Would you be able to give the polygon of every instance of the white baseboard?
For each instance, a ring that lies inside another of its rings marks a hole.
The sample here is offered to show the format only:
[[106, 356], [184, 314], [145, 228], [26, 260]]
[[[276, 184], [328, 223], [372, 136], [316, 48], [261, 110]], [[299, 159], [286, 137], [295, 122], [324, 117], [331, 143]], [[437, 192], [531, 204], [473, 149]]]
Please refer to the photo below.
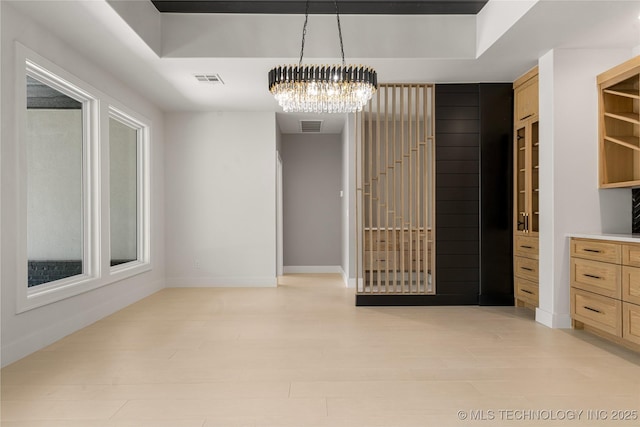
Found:
[[253, 276], [249, 277], [236, 277], [185, 277], [167, 278], [166, 283], [166, 287], [172, 288], [189, 287], [268, 287], [277, 287], [277, 277], [257, 277]]
[[[357, 278], [353, 277], [349, 279], [349, 284], [346, 286], [349, 288], [355, 288], [356, 286], [356, 279]], [[362, 277], [360, 277], [358, 278], [358, 282], [359, 286], [358, 289], [362, 289], [364, 284]]]
[[546, 311], [536, 307], [535, 318], [536, 322], [540, 323], [551, 328], [566, 329], [571, 328], [571, 319], [570, 315], [566, 314], [560, 314], [550, 313]]
[[316, 274], [333, 273], [342, 274], [343, 270], [341, 266], [337, 265], [338, 266], [284, 266], [284, 274]]
[[345, 287], [349, 288], [350, 286], [350, 281], [348, 276], [346, 272], [341, 268], [341, 273], [343, 281], [345, 285]]
[[76, 314], [57, 323], [43, 325], [33, 332], [14, 341], [9, 343], [2, 342], [2, 368], [34, 352], [46, 347], [63, 338], [108, 316], [164, 288], [164, 280], [153, 282], [142, 281], [138, 286], [132, 287], [129, 291], [120, 293], [116, 298], [110, 299], [99, 305], [83, 310], [79, 310]]

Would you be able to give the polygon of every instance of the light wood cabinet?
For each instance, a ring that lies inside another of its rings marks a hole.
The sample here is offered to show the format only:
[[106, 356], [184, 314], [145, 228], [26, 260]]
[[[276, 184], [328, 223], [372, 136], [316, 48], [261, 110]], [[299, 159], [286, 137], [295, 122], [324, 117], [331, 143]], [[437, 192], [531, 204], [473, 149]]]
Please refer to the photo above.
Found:
[[630, 187], [640, 186], [640, 55], [601, 74], [597, 78], [599, 97], [599, 183], [601, 188]]
[[636, 267], [638, 260], [636, 254], [640, 254], [640, 244], [628, 244], [616, 241], [595, 240], [578, 238], [571, 238], [571, 315], [574, 328], [579, 329], [583, 328], [630, 348], [640, 352], [640, 267]]
[[532, 288], [538, 286], [538, 262], [539, 200], [539, 160], [538, 149], [539, 145], [538, 116], [538, 70], [536, 66], [514, 82], [514, 204], [513, 208], [514, 222], [514, 292], [516, 305], [534, 308], [538, 306], [538, 292]]

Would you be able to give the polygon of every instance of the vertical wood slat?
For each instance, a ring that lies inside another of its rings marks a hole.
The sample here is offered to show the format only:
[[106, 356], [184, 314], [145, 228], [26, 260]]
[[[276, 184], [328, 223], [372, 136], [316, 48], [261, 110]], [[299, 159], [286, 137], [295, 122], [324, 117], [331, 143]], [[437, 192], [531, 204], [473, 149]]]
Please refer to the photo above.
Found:
[[404, 253], [405, 241], [405, 234], [403, 230], [405, 226], [405, 202], [404, 197], [405, 191], [404, 187], [405, 183], [404, 169], [405, 162], [404, 143], [405, 145], [404, 120], [405, 115], [404, 113], [405, 99], [404, 95], [405, 91], [405, 86], [400, 84], [400, 163], [400, 174], [401, 178], [400, 193], [400, 204], [401, 208], [400, 223], [400, 229], [399, 233], [400, 239], [400, 260], [401, 292], [404, 293], [406, 292], [404, 279], [405, 275], [405, 257]]
[[[393, 128], [392, 143], [392, 161], [393, 181], [392, 179], [393, 187], [393, 210], [392, 221], [393, 247], [397, 247], [398, 243], [397, 228], [397, 218], [398, 210], [396, 184], [397, 186], [396, 177], [397, 176], [396, 169], [397, 161], [396, 142], [396, 133], [397, 129], [396, 124], [396, 100], [397, 86], [393, 85], [392, 88], [392, 117], [393, 123], [392, 130]], [[397, 266], [394, 270], [394, 292], [398, 292], [398, 269]], [[398, 262], [400, 262], [400, 258], [398, 256]]]
[[[385, 236], [386, 242], [385, 246], [387, 259], [389, 259], [390, 239], [388, 223], [389, 221], [389, 207], [390, 205], [389, 196], [392, 192], [389, 187], [388, 148], [389, 150], [388, 125], [388, 87], [385, 86], [384, 91], [384, 136], [384, 165], [383, 169], [385, 173], [385, 205], [387, 208], [384, 213], [384, 217]], [[388, 293], [390, 284], [391, 270], [387, 269], [385, 279], [385, 293]], [[395, 258], [395, 253], [391, 252], [394, 255], [393, 270], [395, 270], [397, 261]]]
[[[366, 267], [363, 271], [364, 293], [395, 293], [416, 294], [433, 293], [429, 286], [429, 275], [433, 276], [435, 253], [433, 246], [434, 165], [433, 109], [428, 106], [433, 100], [433, 85], [399, 84], [395, 85], [381, 85], [376, 97], [360, 115], [361, 159], [363, 181], [361, 187], [364, 219], [363, 225], [368, 241], [368, 246], [363, 248], [367, 254]], [[389, 126], [390, 111], [393, 125]]]
[[430, 117], [431, 119], [431, 123], [429, 135], [430, 141], [430, 175], [431, 181], [430, 185], [431, 189], [431, 208], [429, 212], [431, 229], [430, 244], [429, 248], [431, 249], [430, 261], [431, 265], [431, 284], [432, 282], [431, 292], [436, 294], [436, 265], [435, 261], [436, 253], [436, 223], [435, 207], [436, 195], [435, 197], [436, 183], [435, 156], [435, 123], [435, 109], [434, 111], [436, 93], [434, 87], [431, 85], [431, 100], [430, 104], [426, 104], [432, 106]]
[[416, 195], [416, 225], [417, 229], [416, 234], [415, 263], [417, 292], [420, 293], [420, 286], [422, 278], [421, 270], [422, 264], [421, 260], [422, 256], [420, 250], [421, 246], [420, 242], [420, 238], [422, 227], [421, 214], [421, 202], [420, 191], [422, 187], [422, 176], [424, 171], [420, 166], [420, 128], [419, 124], [420, 120], [420, 110], [419, 106], [420, 94], [420, 86], [416, 86], [415, 108], [416, 114], [415, 127], [416, 141], [415, 162], [415, 166], [417, 173], [415, 197]]
[[[368, 214], [369, 218], [368, 222], [369, 230], [369, 251], [370, 267], [368, 275], [368, 282], [372, 282], [374, 262], [373, 263], [375, 246], [374, 241], [373, 224], [373, 218], [372, 214], [373, 208], [374, 184], [373, 179], [373, 161], [372, 157], [373, 155], [372, 132], [373, 128], [372, 123], [372, 104], [369, 102], [368, 129], [368, 133], [366, 139], [366, 143], [365, 147], [369, 146], [368, 153], [368, 172], [369, 194], [369, 205]], [[373, 293], [373, 286], [370, 284], [369, 289], [370, 293]]]
[[[376, 154], [374, 162], [376, 193], [376, 197], [377, 201], [376, 206], [376, 213], [374, 223], [371, 225], [376, 227], [377, 241], [381, 242], [382, 231], [380, 224], [380, 220], [382, 193], [382, 183], [380, 169], [381, 156], [380, 149], [380, 89], [376, 93], [376, 115], [375, 152]], [[389, 261], [386, 257], [383, 263], [380, 262], [380, 257], [378, 256], [377, 268], [375, 268], [377, 285], [377, 291], [382, 292], [382, 270], [388, 268]], [[378, 242], [375, 249], [378, 254], [381, 249]], [[383, 245], [386, 246], [386, 240]]]

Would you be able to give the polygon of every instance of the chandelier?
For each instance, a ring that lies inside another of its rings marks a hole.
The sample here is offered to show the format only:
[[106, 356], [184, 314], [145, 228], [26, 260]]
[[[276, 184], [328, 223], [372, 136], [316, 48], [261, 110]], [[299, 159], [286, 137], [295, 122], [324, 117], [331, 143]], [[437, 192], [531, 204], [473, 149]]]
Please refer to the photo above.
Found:
[[269, 72], [269, 89], [285, 112], [340, 113], [347, 113], [360, 111], [376, 91], [378, 86], [376, 71], [370, 67], [346, 65], [345, 60], [341, 28], [337, 2], [334, 0], [342, 60], [342, 64], [332, 65], [302, 65], [309, 7], [309, 0], [306, 4], [299, 65], [287, 65], [274, 68]]

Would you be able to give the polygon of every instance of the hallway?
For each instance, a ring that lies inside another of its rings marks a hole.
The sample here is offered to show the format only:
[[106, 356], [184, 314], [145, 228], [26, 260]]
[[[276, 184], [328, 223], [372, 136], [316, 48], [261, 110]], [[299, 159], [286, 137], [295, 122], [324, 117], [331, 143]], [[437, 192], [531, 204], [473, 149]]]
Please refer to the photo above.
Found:
[[[508, 307], [354, 307], [354, 290], [344, 288], [340, 275], [284, 275], [278, 288], [195, 288], [165, 289], [2, 369], [2, 426], [139, 427], [316, 427], [532, 426], [603, 425], [601, 421], [587, 420], [587, 410], [638, 410], [640, 406], [640, 357], [582, 332], [550, 329], [534, 322], [530, 311]], [[526, 421], [509, 418], [527, 412], [531, 416], [557, 415], [583, 410], [580, 420]], [[607, 421], [607, 425], [639, 426], [637, 421]]]

